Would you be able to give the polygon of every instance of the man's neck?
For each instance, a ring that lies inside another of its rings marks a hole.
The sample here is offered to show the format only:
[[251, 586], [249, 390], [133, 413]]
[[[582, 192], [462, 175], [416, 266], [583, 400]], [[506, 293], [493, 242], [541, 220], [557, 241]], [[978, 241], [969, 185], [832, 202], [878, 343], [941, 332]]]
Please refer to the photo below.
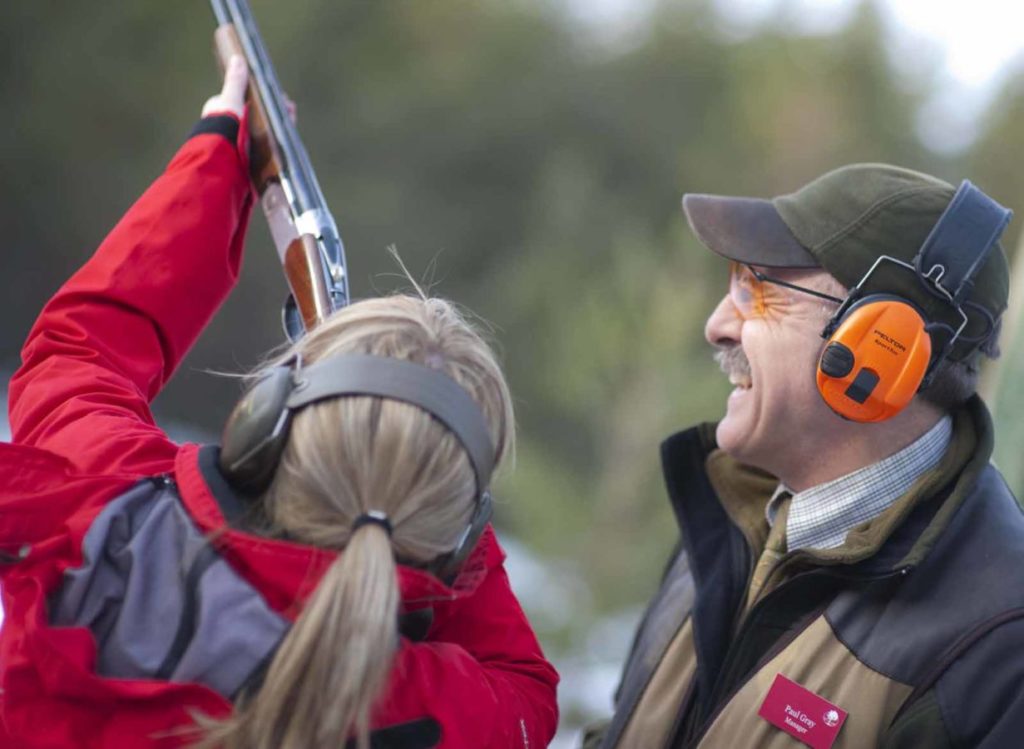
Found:
[[778, 477], [791, 491], [800, 492], [836, 479], [878, 462], [898, 452], [914, 442], [936, 425], [944, 415], [941, 410], [926, 404], [912, 404], [912, 406], [886, 422], [875, 424], [858, 424], [846, 422], [832, 433], [826, 444], [818, 443], [807, 446], [806, 455], [796, 457], [778, 473]]

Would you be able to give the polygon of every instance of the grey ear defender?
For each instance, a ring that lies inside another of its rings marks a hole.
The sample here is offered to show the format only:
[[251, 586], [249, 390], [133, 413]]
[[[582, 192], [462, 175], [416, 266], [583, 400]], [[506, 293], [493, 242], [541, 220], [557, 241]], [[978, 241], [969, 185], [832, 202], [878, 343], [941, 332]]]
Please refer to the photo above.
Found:
[[234, 408], [223, 430], [220, 457], [220, 470], [231, 484], [246, 494], [255, 494], [264, 490], [271, 481], [286, 442], [292, 413], [285, 405], [293, 390], [293, 367], [285, 365], [271, 368], [253, 384]]
[[427, 569], [447, 583], [451, 583], [489, 521], [492, 511], [488, 488], [495, 458], [487, 424], [477, 404], [459, 384], [443, 372], [412, 362], [390, 358], [359, 354], [331, 357], [305, 368], [298, 358], [269, 370], [254, 383], [233, 410], [225, 426], [219, 461], [220, 471], [235, 488], [250, 496], [258, 495], [270, 485], [286, 444], [293, 415], [309, 404], [328, 399], [359, 395], [384, 397], [409, 403], [426, 411], [452, 431], [466, 451], [476, 478], [477, 498], [474, 513], [456, 548], [431, 562]]

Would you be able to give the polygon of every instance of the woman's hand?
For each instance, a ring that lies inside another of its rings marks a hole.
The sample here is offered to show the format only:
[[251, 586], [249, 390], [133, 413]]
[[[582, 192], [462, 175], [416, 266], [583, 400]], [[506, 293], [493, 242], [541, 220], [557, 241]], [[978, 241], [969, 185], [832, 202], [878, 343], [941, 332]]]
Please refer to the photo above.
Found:
[[[248, 69], [244, 59], [239, 55], [232, 55], [225, 71], [225, 77], [223, 87], [221, 92], [207, 100], [202, 109], [201, 115], [205, 117], [216, 112], [232, 112], [240, 118], [244, 112], [246, 88], [248, 77]], [[293, 125], [297, 120], [297, 108], [293, 101], [285, 93], [284, 102]]]
[[248, 78], [248, 69], [244, 59], [239, 55], [231, 55], [225, 73], [223, 87], [220, 93], [207, 100], [202, 109], [201, 113], [203, 117], [219, 112], [230, 112], [241, 118], [245, 107], [245, 97]]

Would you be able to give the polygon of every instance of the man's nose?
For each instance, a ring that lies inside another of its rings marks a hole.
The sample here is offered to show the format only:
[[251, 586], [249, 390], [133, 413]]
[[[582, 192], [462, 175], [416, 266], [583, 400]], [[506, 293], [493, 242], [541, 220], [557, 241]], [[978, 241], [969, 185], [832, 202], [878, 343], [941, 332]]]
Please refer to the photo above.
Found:
[[705, 338], [711, 345], [721, 347], [739, 343], [742, 320], [730, 297], [726, 293], [705, 323]]

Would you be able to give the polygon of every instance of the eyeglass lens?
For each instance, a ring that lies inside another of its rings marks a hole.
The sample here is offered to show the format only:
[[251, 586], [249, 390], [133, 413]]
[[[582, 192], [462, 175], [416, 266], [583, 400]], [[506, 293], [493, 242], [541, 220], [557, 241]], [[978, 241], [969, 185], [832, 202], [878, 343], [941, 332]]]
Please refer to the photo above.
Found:
[[763, 316], [766, 310], [765, 295], [765, 284], [757, 279], [746, 266], [736, 262], [729, 262], [729, 297], [742, 318], [747, 319], [758, 316]]

